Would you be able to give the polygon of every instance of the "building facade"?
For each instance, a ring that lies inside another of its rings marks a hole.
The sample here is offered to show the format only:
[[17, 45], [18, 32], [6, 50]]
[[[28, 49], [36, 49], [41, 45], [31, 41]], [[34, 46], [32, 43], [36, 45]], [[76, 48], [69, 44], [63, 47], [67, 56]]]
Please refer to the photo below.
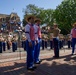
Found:
[[20, 18], [17, 14], [18, 13], [13, 13], [13, 11], [10, 15], [4, 14], [0, 14], [0, 31], [11, 31], [15, 30], [18, 26], [20, 26], [21, 23]]

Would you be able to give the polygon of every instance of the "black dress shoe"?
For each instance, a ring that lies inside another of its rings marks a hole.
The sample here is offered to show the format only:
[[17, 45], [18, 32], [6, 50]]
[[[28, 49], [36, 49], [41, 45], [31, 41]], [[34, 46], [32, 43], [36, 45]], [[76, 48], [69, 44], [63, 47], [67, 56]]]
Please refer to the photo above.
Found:
[[53, 56], [53, 58], [59, 58], [59, 56]]
[[35, 69], [38, 67], [34, 66], [32, 67]]
[[56, 56], [53, 56], [54, 59]]
[[39, 64], [43, 61], [38, 61], [40, 62], [36, 62], [35, 64]]
[[40, 64], [40, 62], [36, 62], [35, 64]]
[[38, 61], [41, 63], [42, 61], [43, 60]]
[[32, 71], [36, 70], [32, 67], [33, 68], [27, 68], [28, 71]]

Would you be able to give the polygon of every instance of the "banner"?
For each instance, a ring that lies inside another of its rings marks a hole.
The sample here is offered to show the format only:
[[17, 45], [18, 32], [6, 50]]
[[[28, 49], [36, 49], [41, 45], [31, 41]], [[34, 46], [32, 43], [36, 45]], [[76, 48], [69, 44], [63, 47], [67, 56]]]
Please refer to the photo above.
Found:
[[18, 25], [21, 25], [21, 22], [17, 22]]
[[2, 27], [5, 28], [7, 24], [5, 22], [4, 24], [3, 22]]
[[12, 21], [10, 21], [10, 24], [14, 24], [14, 22]]

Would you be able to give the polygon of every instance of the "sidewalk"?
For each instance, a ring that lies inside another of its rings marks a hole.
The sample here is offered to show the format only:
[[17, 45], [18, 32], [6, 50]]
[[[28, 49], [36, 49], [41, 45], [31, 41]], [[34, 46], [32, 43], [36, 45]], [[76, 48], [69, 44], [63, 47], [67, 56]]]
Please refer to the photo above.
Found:
[[42, 59], [42, 63], [36, 67], [38, 68], [33, 72], [28, 72], [26, 69], [26, 60], [25, 59], [13, 61], [8, 62], [0, 63], [0, 75], [76, 75], [76, 55], [71, 56], [73, 55], [71, 55], [71, 50], [66, 50], [64, 53], [64, 50], [60, 50], [60, 58], [58, 59], [54, 59], [53, 56], [53, 51], [46, 51], [45, 49], [44, 53], [42, 52], [41, 51], [40, 58]]
[[[3, 53], [0, 53], [0, 64], [1, 62], [12, 61], [12, 60], [20, 60], [20, 59], [25, 59], [26, 57], [25, 57], [26, 56], [26, 51], [23, 50], [22, 48], [19, 49], [18, 47], [18, 50], [16, 52], [12, 52], [12, 50], [6, 50], [6, 51], [3, 51]], [[52, 52], [53, 52], [53, 50], [50, 50], [50, 48], [48, 47], [47, 50], [45, 49], [45, 50], [42, 50], [40, 51], [41, 53], [40, 54], [52, 53], [53, 54]], [[60, 49], [62, 50], [65, 51], [65, 49]], [[67, 49], [66, 49], [67, 50]], [[50, 52], [49, 52], [50, 51]]]

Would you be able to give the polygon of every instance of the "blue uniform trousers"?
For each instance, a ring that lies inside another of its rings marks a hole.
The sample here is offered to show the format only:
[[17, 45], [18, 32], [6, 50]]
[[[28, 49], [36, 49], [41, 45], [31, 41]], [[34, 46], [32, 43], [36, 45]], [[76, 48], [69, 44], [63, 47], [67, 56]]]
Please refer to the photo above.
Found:
[[10, 46], [8, 42], [7, 43], [7, 49], [10, 50]]
[[61, 50], [62, 46], [62, 41], [60, 39], [59, 43], [59, 47]]
[[3, 51], [7, 50], [6, 49], [6, 43], [4, 42], [2, 43], [3, 47]]
[[76, 38], [72, 38], [72, 53], [74, 53], [75, 49], [76, 42]]
[[24, 41], [24, 51], [26, 51], [26, 43], [25, 45], [26, 41]]
[[71, 46], [71, 41], [69, 39], [68, 44], [68, 48], [72, 47]]
[[54, 53], [55, 57], [59, 57], [59, 39], [57, 38], [53, 38], [54, 46]]
[[47, 41], [45, 41], [45, 48], [47, 48]]
[[42, 50], [44, 50], [44, 40], [42, 40]]
[[26, 49], [26, 41], [22, 41], [22, 49], [23, 47], [25, 52]]
[[22, 41], [22, 48], [24, 48], [24, 41]]
[[62, 49], [64, 45], [64, 40], [62, 40]]
[[50, 41], [50, 49], [54, 48], [53, 47], [53, 41]]
[[2, 53], [2, 42], [0, 40], [0, 53]]
[[32, 42], [32, 47], [29, 46], [29, 43], [27, 39], [26, 41], [26, 45], [27, 57], [27, 68], [32, 67], [33, 67], [34, 63], [34, 54], [35, 46], [35, 42], [34, 41], [30, 41]]
[[17, 42], [12, 42], [12, 50], [14, 53], [16, 49], [17, 51]]
[[40, 43], [41, 43], [39, 38], [39, 42], [35, 45], [34, 57], [34, 61], [35, 63], [40, 61], [39, 57], [40, 51]]

